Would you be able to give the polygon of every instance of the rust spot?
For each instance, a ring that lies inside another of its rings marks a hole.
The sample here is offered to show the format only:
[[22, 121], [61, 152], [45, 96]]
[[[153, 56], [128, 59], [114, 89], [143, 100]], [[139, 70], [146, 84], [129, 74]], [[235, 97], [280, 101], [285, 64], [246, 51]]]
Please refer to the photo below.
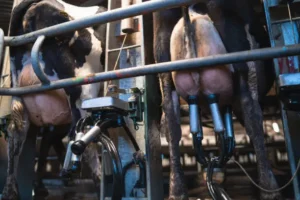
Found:
[[87, 75], [84, 79], [85, 84], [86, 83], [90, 83], [94, 80], [95, 74], [91, 74]]

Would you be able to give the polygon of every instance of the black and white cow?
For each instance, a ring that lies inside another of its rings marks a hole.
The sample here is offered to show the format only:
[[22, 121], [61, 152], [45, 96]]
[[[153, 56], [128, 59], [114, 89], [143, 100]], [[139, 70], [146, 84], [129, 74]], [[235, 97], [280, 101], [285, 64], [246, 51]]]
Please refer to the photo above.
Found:
[[[161, 130], [165, 132], [169, 143], [171, 172], [170, 177], [169, 199], [188, 199], [183, 173], [180, 162], [179, 143], [181, 136], [178, 94], [187, 101], [187, 96], [192, 95], [205, 96], [211, 94], [219, 95], [219, 105], [231, 105], [236, 116], [245, 127], [246, 131], [253, 143], [257, 158], [258, 175], [260, 185], [267, 189], [274, 189], [278, 186], [267, 157], [264, 141], [263, 118], [260, 101], [268, 92], [274, 81], [274, 73], [271, 61], [256, 61], [233, 64], [232, 66], [215, 66], [206, 69], [159, 74], [163, 102], [164, 115]], [[190, 23], [194, 31], [194, 38], [190, 38], [191, 33], [187, 33], [183, 23], [181, 8], [176, 8], [154, 13], [154, 55], [157, 63], [190, 58], [194, 56], [200, 57], [261, 48], [269, 46], [269, 39], [266, 31], [254, 11], [251, 0], [208, 0], [207, 3], [200, 3], [193, 6], [194, 14], [190, 13]], [[261, 199], [282, 199], [279, 192], [270, 193], [261, 192]], [[206, 98], [199, 98], [199, 105], [207, 106]], [[187, 44], [192, 40], [191, 45]]]
[[[18, 199], [18, 186], [16, 180], [16, 175], [20, 154], [22, 151], [24, 142], [29, 131], [36, 131], [36, 127], [54, 127], [54, 129], [47, 133], [47, 140], [43, 140], [49, 145], [47, 147], [42, 146], [44, 154], [48, 153], [50, 145], [54, 145], [66, 135], [71, 127], [70, 136], [72, 138], [75, 123], [86, 114], [80, 108], [82, 100], [97, 97], [100, 91], [101, 83], [94, 83], [94, 84], [72, 87], [16, 97], [13, 97], [12, 106], [12, 119], [8, 129], [8, 172], [6, 183], [2, 195], [2, 199]], [[100, 72], [104, 70], [104, 55], [106, 36], [106, 24], [97, 26], [86, 28], [52, 37], [46, 38], [42, 46], [39, 56], [41, 66], [48, 77], [51, 81], [79, 76], [84, 76]], [[81, 18], [106, 11], [105, 8], [96, 6], [90, 7], [79, 7], [68, 4], [60, 0], [24, 0], [13, 9], [10, 25], [10, 36], [15, 36], [24, 34], [58, 24]], [[40, 83], [33, 70], [32, 63], [30, 55], [32, 44], [19, 46], [10, 48], [12, 79], [12, 87], [17, 87], [28, 86]], [[100, 181], [100, 164], [98, 159], [96, 149], [92, 149], [90, 154], [86, 154], [92, 171], [93, 177], [99, 187]]]

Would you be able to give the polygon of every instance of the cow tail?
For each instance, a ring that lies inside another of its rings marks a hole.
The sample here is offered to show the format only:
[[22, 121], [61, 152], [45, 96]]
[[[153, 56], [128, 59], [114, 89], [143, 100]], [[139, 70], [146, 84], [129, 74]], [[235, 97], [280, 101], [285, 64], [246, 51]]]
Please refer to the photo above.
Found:
[[[184, 23], [184, 42], [186, 50], [185, 52], [187, 52], [186, 59], [195, 58], [197, 57], [197, 51], [195, 37], [195, 30], [192, 24], [189, 13], [189, 8], [187, 7], [182, 7], [182, 12]], [[195, 83], [198, 83], [200, 78], [199, 75], [199, 73], [193, 73], [192, 71], [191, 75]]]
[[13, 132], [12, 133], [17, 131], [21, 131], [23, 130], [25, 126], [25, 122], [23, 118], [24, 112], [24, 106], [21, 99], [18, 97], [13, 97], [12, 103], [11, 116], [11, 120], [8, 128], [9, 132]]

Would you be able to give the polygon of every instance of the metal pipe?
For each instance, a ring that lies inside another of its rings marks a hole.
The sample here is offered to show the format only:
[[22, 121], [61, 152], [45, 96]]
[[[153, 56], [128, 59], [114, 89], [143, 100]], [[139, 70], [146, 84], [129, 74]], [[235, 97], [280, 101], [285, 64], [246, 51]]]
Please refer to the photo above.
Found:
[[4, 33], [2, 29], [0, 27], [0, 66], [2, 63], [3, 52], [4, 46]]
[[43, 34], [41, 37], [40, 35], [34, 44], [31, 53], [31, 57], [33, 69], [36, 75], [43, 85], [50, 84], [51, 81], [48, 78], [44, 72], [40, 64], [39, 59], [39, 55], [40, 49], [42, 45], [44, 40], [45, 40], [45, 36]]
[[160, 10], [173, 8], [174, 7], [179, 7], [184, 5], [188, 5], [199, 1], [195, 0], [156, 0], [154, 1], [150, 1], [137, 4], [124, 8], [120, 8], [93, 15], [83, 18], [63, 23], [49, 27], [26, 34], [18, 36], [5, 37], [5, 45], [11, 46], [15, 46], [24, 44], [29, 43], [35, 41], [38, 36], [43, 35], [47, 37], [58, 35], [64, 33], [69, 32], [88, 27], [91, 27], [98, 24], [102, 24], [127, 18], [139, 15], [143, 15]]
[[[131, 16], [131, 18], [127, 18], [122, 20], [121, 23], [121, 31], [124, 33], [130, 34], [134, 32], [135, 31], [134, 28], [134, 20]], [[128, 6], [132, 5], [133, 1], [134, 0], [121, 0], [121, 7], [124, 8], [128, 7]]]
[[0, 95], [9, 96], [16, 96], [40, 92], [48, 90], [58, 89], [66, 87], [82, 85], [105, 81], [112, 80], [155, 74], [173, 71], [196, 69], [212, 66], [219, 65], [249, 61], [260, 60], [282, 57], [290, 56], [300, 54], [300, 44], [295, 45], [291, 45], [279, 47], [259, 49], [249, 51], [245, 51], [213, 56], [202, 58], [189, 59], [177, 61], [154, 64], [112, 71], [99, 73], [83, 77], [77, 77], [60, 80], [56, 81], [52, 81], [49, 85], [43, 85], [39, 84], [32, 86], [23, 87], [15, 88], [0, 88]]

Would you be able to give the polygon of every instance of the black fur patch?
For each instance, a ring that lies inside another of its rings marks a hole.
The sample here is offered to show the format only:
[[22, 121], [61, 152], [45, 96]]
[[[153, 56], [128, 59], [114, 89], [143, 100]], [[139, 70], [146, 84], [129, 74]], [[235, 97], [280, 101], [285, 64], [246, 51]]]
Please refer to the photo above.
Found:
[[85, 29], [77, 30], [78, 36], [74, 42], [70, 47], [70, 49], [72, 53], [73, 54], [77, 65], [76, 67], [82, 67], [83, 65], [86, 61], [85, 56], [89, 54], [91, 52], [92, 46], [91, 37], [91, 33]]

